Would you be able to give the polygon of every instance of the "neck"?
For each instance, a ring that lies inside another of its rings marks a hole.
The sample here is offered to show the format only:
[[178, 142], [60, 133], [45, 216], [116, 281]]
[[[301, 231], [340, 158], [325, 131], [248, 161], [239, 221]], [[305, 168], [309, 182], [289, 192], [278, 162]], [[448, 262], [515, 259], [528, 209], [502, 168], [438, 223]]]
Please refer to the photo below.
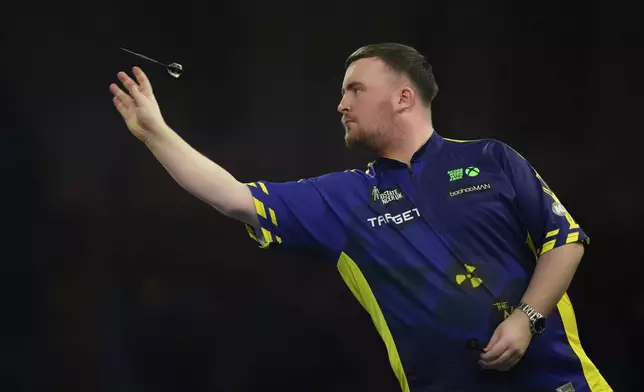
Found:
[[399, 129], [395, 138], [391, 140], [387, 147], [381, 151], [379, 155], [385, 158], [392, 159], [402, 162], [409, 166], [411, 165], [411, 160], [415, 152], [419, 150], [421, 146], [423, 146], [432, 135], [434, 131], [431, 121], [426, 123], [426, 121], [415, 126]]

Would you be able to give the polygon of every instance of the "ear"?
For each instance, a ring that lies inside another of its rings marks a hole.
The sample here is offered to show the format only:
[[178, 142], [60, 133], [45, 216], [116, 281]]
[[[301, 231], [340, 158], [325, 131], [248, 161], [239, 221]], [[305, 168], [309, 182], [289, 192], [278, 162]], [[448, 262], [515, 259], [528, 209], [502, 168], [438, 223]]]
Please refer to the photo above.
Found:
[[398, 100], [397, 105], [401, 110], [405, 110], [409, 108], [413, 105], [415, 98], [415, 93], [413, 89], [409, 86], [403, 86], [399, 92], [398, 97], [397, 95]]

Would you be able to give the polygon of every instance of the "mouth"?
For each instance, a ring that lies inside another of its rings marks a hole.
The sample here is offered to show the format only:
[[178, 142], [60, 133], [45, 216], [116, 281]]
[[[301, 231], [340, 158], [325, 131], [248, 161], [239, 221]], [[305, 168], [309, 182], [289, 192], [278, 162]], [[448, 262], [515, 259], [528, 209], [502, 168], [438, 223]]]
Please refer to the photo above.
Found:
[[342, 120], [343, 125], [345, 125], [345, 126], [350, 123], [354, 122], [356, 121], [352, 118], [348, 117], [344, 117]]

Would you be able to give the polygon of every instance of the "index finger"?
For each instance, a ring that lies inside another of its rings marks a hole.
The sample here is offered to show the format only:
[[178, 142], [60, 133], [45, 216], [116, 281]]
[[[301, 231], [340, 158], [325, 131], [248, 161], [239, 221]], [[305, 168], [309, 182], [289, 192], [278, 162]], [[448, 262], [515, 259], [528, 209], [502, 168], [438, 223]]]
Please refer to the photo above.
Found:
[[134, 66], [132, 70], [135, 77], [139, 85], [143, 91], [147, 91], [152, 92], [152, 86], [147, 76], [140, 67], [136, 66]]

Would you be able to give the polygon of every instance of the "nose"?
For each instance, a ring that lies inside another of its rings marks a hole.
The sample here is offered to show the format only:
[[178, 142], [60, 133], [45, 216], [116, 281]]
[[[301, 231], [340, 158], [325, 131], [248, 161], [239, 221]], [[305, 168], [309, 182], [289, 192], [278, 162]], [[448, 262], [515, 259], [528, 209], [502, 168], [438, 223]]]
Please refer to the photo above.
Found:
[[347, 96], [343, 96], [337, 108], [338, 112], [343, 113], [344, 113], [349, 111], [349, 106], [345, 98]]

